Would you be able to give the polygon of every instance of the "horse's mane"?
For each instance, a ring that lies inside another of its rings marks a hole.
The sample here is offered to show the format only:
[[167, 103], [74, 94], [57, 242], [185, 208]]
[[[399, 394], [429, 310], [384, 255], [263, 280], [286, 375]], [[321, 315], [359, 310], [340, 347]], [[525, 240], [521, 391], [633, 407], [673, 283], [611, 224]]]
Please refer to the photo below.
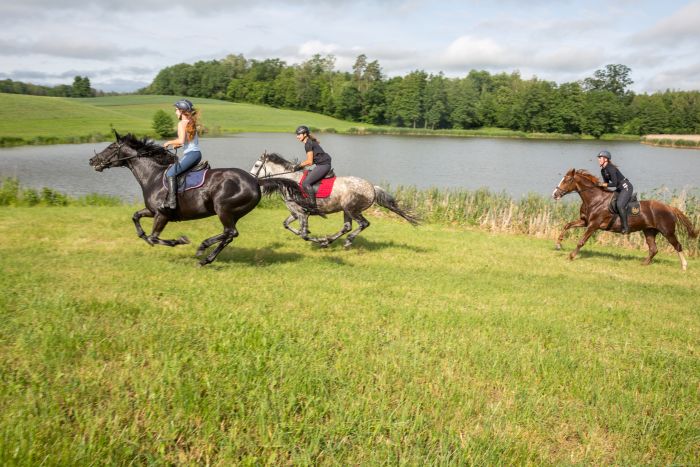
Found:
[[269, 162], [275, 163], [284, 167], [284, 169], [289, 171], [293, 170], [295, 164], [286, 160], [281, 156], [276, 153], [269, 153], [266, 157]]
[[118, 137], [119, 142], [122, 142], [138, 152], [141, 157], [148, 157], [153, 159], [157, 163], [161, 165], [168, 165], [177, 162], [177, 157], [172, 153], [163, 147], [147, 137], [140, 139], [136, 137], [133, 134], [129, 133]]
[[577, 169], [576, 171], [575, 169], [575, 174], [579, 175], [584, 178], [596, 185], [600, 182], [598, 178], [586, 170], [584, 169]]

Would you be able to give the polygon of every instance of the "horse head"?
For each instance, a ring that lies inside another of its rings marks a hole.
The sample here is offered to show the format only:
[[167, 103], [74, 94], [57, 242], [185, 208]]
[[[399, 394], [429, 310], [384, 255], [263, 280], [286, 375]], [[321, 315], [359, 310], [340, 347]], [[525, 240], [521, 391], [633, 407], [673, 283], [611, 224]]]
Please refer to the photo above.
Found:
[[295, 165], [294, 163], [288, 161], [282, 157], [275, 153], [270, 153], [264, 152], [254, 164], [250, 171], [251, 174], [258, 178], [268, 177], [292, 172]]
[[116, 142], [112, 143], [99, 153], [95, 152], [95, 156], [90, 159], [89, 163], [96, 171], [100, 172], [106, 168], [117, 167], [125, 165], [127, 159], [134, 157], [137, 157], [137, 152], [126, 143], [125, 138], [120, 135], [115, 131]]
[[552, 197], [556, 200], [560, 199], [567, 194], [577, 190], [576, 181], [576, 169], [570, 169], [562, 179], [552, 193]]
[[95, 156], [90, 159], [90, 165], [100, 172], [106, 168], [126, 166], [129, 160], [141, 157], [149, 157], [156, 161], [159, 165], [167, 165], [176, 162], [176, 156], [168, 151], [164, 148], [147, 139], [139, 140], [130, 133], [124, 136], [120, 135], [115, 131], [116, 142], [112, 143], [99, 153], [95, 153]]

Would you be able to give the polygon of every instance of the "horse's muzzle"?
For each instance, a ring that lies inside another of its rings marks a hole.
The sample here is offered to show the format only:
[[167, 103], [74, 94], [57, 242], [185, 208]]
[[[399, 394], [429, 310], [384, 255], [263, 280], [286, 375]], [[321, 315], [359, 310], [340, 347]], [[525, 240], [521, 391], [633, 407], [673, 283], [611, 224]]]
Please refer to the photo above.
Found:
[[556, 187], [553, 192], [552, 194], [552, 198], [555, 200], [559, 200], [563, 196], [563, 192], [561, 191], [559, 187]]

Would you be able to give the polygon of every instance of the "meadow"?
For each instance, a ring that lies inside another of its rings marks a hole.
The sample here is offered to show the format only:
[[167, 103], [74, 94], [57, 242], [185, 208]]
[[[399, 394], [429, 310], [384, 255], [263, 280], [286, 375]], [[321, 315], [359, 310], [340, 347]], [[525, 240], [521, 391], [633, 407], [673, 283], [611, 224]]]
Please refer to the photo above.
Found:
[[[193, 254], [199, 241], [221, 230], [216, 218], [168, 225], [164, 237], [188, 236], [194, 244], [176, 248], [151, 247], [136, 237], [130, 218], [138, 206], [111, 205], [108, 199], [103, 205], [0, 206], [0, 461], [3, 465], [164, 464], [264, 465], [295, 464], [347, 465], [352, 464], [695, 464], [700, 456], [699, 374], [700, 264], [695, 256], [684, 274], [675, 255], [661, 251], [653, 265], [642, 268], [643, 250], [590, 243], [575, 262], [565, 259], [573, 243], [570, 236], [563, 251], [554, 251], [552, 240], [516, 232], [498, 233], [470, 222], [430, 221], [416, 229], [380, 210], [370, 214], [371, 225], [348, 251], [337, 245], [324, 250], [297, 239], [280, 226], [287, 213], [269, 201], [239, 222], [240, 235], [210, 267], [198, 268]], [[310, 228], [316, 233], [336, 231], [342, 219], [337, 215], [313, 220]]]
[[[53, 144], [95, 142], [112, 140], [112, 128], [122, 133], [130, 132], [140, 136], [156, 137], [152, 126], [154, 114], [159, 110], [172, 111], [175, 96], [138, 95], [126, 95], [91, 98], [62, 98], [0, 93], [0, 147], [34, 144]], [[341, 120], [320, 114], [211, 99], [191, 98], [202, 112], [202, 118], [208, 136], [224, 135], [241, 132], [291, 132], [300, 122], [310, 126], [314, 131], [353, 134], [416, 135], [431, 135], [465, 137], [524, 138], [539, 139], [582, 139], [580, 135], [529, 133], [496, 128], [484, 128], [473, 130], [439, 130], [387, 127]], [[604, 135], [600, 139], [635, 140], [640, 138], [627, 135]]]

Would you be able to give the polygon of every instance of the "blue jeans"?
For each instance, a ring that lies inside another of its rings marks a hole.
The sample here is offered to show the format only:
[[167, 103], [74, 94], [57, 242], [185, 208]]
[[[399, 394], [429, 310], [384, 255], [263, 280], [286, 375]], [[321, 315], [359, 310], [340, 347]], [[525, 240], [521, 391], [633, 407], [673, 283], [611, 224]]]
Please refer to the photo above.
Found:
[[184, 155], [181, 159], [170, 167], [167, 171], [167, 176], [171, 177], [179, 175], [193, 167], [201, 161], [201, 151], [190, 151]]

